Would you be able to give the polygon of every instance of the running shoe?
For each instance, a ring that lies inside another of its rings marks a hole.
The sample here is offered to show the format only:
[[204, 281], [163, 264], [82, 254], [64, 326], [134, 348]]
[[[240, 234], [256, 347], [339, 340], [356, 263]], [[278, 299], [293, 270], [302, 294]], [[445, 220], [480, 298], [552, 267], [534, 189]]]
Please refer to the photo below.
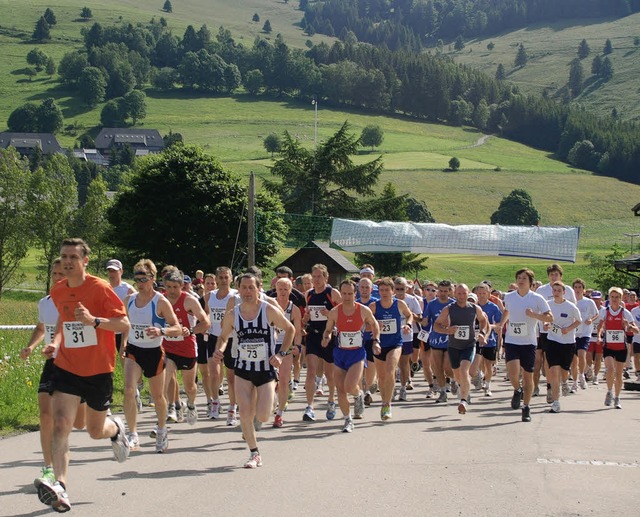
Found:
[[451, 382], [451, 394], [455, 396], [457, 396], [459, 390], [459, 386], [457, 382], [453, 380]]
[[415, 363], [411, 363], [411, 371], [414, 373], [418, 372], [420, 369], [420, 363], [416, 362]]
[[167, 421], [176, 422], [178, 421], [177, 413], [176, 409], [175, 404], [169, 404], [168, 407], [167, 417]]
[[292, 389], [293, 391], [297, 391], [299, 386], [299, 381], [295, 380], [293, 382]]
[[575, 394], [578, 390], [578, 384], [576, 380], [575, 382], [573, 382], [570, 388], [569, 393], [571, 394]]
[[398, 400], [399, 392], [399, 391], [397, 387], [394, 387], [393, 394], [392, 393], [392, 398], [391, 400], [395, 402], [396, 401]]
[[370, 390], [372, 394], [374, 394], [378, 392], [378, 389], [379, 387], [377, 382], [375, 382], [371, 385]]
[[606, 405], [604, 406], [611, 406], [612, 404], [613, 398], [613, 394], [611, 391], [607, 391], [604, 404]]
[[428, 387], [426, 393], [426, 398], [429, 399], [433, 397], [434, 396], [434, 392], [432, 387]]
[[127, 439], [129, 442], [129, 447], [130, 451], [136, 451], [140, 449], [139, 437], [137, 432], [131, 432], [127, 434]]
[[212, 400], [208, 400], [207, 404], [207, 408], [206, 413], [208, 419], [211, 413], [213, 406], [213, 402]]
[[401, 387], [399, 393], [399, 400], [402, 401], [406, 401], [408, 400], [407, 395], [407, 388], [403, 387]]
[[391, 419], [392, 417], [391, 407], [390, 404], [382, 404], [380, 416], [381, 414], [381, 419], [385, 421]]
[[567, 381], [565, 381], [561, 383], [561, 386], [562, 396], [565, 397], [569, 395], [570, 389]]
[[157, 434], [158, 427], [156, 424], [153, 429], [150, 432], [150, 437], [152, 438], [156, 438]]
[[176, 407], [176, 423], [180, 423], [184, 422], [185, 418], [185, 404], [183, 403], [182, 402], [179, 408]]
[[592, 385], [598, 385], [599, 383], [599, 381], [596, 375], [594, 375], [592, 383], [594, 384]]
[[186, 421], [189, 425], [195, 425], [198, 420], [198, 414], [197, 409], [193, 406], [187, 406]]
[[288, 397], [288, 401], [292, 401], [294, 399], [295, 395], [294, 391], [290, 389], [289, 390]]
[[364, 403], [366, 406], [370, 406], [373, 400], [372, 397], [371, 393], [368, 391], [367, 391], [364, 396]]
[[551, 404], [553, 401], [553, 396], [551, 387], [548, 384], [547, 389], [546, 396], [546, 400], [547, 404]]
[[614, 405], [616, 409], [622, 409], [622, 406], [620, 402], [620, 398], [619, 397], [615, 397], [614, 400]]
[[478, 372], [477, 375], [473, 376], [472, 378], [472, 382], [476, 390], [480, 390], [482, 387], [482, 376], [481, 372]]
[[530, 422], [531, 420], [530, 411], [530, 407], [528, 406], [523, 406], [522, 409], [522, 421], [525, 422]]
[[518, 389], [514, 391], [511, 401], [511, 406], [514, 410], [519, 408], [520, 407], [523, 396], [523, 392], [522, 388], [518, 388]]
[[332, 420], [335, 418], [336, 414], [336, 403], [334, 402], [328, 402], [328, 407], [326, 412], [326, 416], [327, 420]]
[[155, 402], [153, 397], [151, 393], [149, 393], [148, 404], [149, 407], [155, 407]]
[[64, 487], [57, 481], [53, 483], [45, 482], [38, 488], [38, 495], [41, 502], [51, 506], [56, 512], [61, 513], [68, 512], [71, 508], [69, 498]]
[[162, 429], [158, 428], [156, 434], [156, 453], [165, 453], [168, 448], [168, 432], [166, 427], [162, 428]]
[[219, 418], [220, 406], [220, 402], [217, 400], [215, 400], [211, 402], [211, 409], [208, 415], [209, 419], [215, 419]]
[[534, 397], [538, 397], [540, 393], [539, 385], [538, 387], [537, 385], [534, 389], [532, 396]]
[[253, 422], [255, 431], [259, 431], [262, 429], [263, 425], [263, 423], [255, 417], [254, 418]]
[[585, 370], [585, 374], [584, 374], [587, 381], [589, 381], [593, 380], [593, 369], [590, 367], [589, 367]]
[[485, 387], [485, 396], [488, 397], [492, 397], [492, 392], [490, 388], [491, 387], [487, 387], [489, 386]]
[[43, 467], [42, 470], [41, 476], [35, 479], [34, 480], [34, 485], [37, 491], [39, 500], [44, 504], [50, 505], [51, 503], [48, 497], [48, 490], [43, 488], [43, 486], [52, 487], [56, 481], [54, 473], [52, 467]]
[[462, 399], [458, 406], [458, 410], [459, 414], [466, 414], [468, 406], [467, 401], [463, 399]]
[[262, 466], [261, 455], [257, 452], [253, 452], [250, 457], [248, 461], [244, 463], [244, 468], [254, 469], [258, 467]]
[[361, 391], [360, 393], [354, 400], [354, 419], [362, 419], [364, 411], [365, 405], [364, 397]]
[[623, 378], [626, 380], [630, 379], [630, 375], [627, 369], [624, 369], [623, 374]]
[[218, 395], [220, 396], [224, 395], [224, 390], [222, 386], [221, 385], [218, 389]]
[[140, 413], [142, 411], [143, 407], [142, 401], [141, 399], [140, 392], [138, 388], [136, 388], [136, 390], [135, 399], [138, 413]]
[[125, 433], [125, 428], [122, 420], [118, 417], [113, 417], [112, 421], [117, 425], [118, 431], [114, 441], [113, 437], [111, 440], [112, 447], [115, 459], [120, 463], [124, 462], [128, 458], [130, 450], [129, 442]]
[[276, 415], [274, 419], [273, 426], [275, 428], [282, 428], [283, 426], [283, 420], [281, 415]]
[[451, 392], [451, 384], [448, 380], [445, 384], [445, 392]]
[[316, 388], [315, 392], [316, 396], [324, 396], [324, 377], [320, 377], [322, 378], [316, 378]]
[[315, 421], [315, 414], [311, 406], [307, 406], [303, 415], [303, 421], [311, 421], [309, 422]]
[[586, 390], [587, 388], [587, 380], [586, 382], [585, 374], [581, 374], [579, 378], [579, 384], [581, 389]]
[[560, 411], [560, 404], [558, 400], [556, 400], [551, 404], [550, 413], [559, 413]]
[[440, 393], [439, 397], [437, 398], [435, 402], [438, 403], [446, 403], [448, 399], [447, 394], [445, 390], [441, 390]]
[[354, 429], [354, 425], [352, 420], [351, 417], [347, 417], [346, 419], [345, 417], [345, 422], [342, 431], [346, 433], [352, 433]]
[[409, 391], [413, 390], [414, 388], [411, 379], [409, 379], [406, 384], [406, 390]]
[[236, 407], [231, 407], [228, 409], [227, 416], [226, 425], [229, 426], [237, 426], [237, 412], [235, 408]]

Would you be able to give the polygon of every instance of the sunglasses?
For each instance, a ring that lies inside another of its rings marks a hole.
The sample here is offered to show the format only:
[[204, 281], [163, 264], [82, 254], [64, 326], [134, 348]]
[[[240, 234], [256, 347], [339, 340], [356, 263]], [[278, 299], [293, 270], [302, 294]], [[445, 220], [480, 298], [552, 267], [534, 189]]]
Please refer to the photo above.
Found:
[[398, 287], [393, 288], [397, 291], [405, 291], [405, 288], [399, 287]]
[[432, 292], [437, 292], [437, 289], [431, 288], [427, 288], [429, 289], [425, 289], [425, 291]]
[[150, 278], [146, 277], [135, 277], [134, 280], [137, 283], [146, 283], [150, 281]]

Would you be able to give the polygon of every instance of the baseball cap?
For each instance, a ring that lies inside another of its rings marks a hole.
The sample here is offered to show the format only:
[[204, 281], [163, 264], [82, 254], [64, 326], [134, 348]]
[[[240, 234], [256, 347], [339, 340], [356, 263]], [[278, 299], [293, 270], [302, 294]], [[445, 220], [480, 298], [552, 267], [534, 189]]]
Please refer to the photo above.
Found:
[[106, 262], [106, 269], [123, 270], [123, 268], [122, 264], [119, 260], [115, 259], [112, 259]]
[[478, 301], [477, 295], [474, 293], [469, 293], [468, 298], [467, 296], [467, 301], [471, 300], [475, 303], [479, 302]]
[[187, 275], [184, 275], [184, 283], [190, 283], [192, 282], [191, 278]]
[[371, 274], [375, 274], [374, 270], [368, 267], [367, 267], [360, 270], [360, 274], [364, 274], [367, 273]]
[[591, 294], [591, 299], [598, 298], [602, 298], [602, 294], [600, 291], [594, 290]]

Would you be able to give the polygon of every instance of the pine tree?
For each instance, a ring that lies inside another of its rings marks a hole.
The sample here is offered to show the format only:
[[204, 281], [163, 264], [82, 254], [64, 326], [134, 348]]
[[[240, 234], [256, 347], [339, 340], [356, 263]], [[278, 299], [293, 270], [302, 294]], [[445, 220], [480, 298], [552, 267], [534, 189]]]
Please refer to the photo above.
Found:
[[523, 67], [527, 64], [528, 60], [528, 58], [526, 50], [523, 44], [519, 44], [518, 51], [515, 60], [515, 66], [518, 67]]
[[587, 42], [584, 38], [579, 45], [578, 50], [578, 55], [579, 59], [583, 59], [589, 56], [590, 52], [590, 47]]
[[504, 64], [499, 64], [496, 71], [495, 78], [500, 81], [500, 80], [504, 80], [506, 77], [505, 69], [503, 65]]
[[170, 0], [166, 0], [164, 4], [163, 9], [165, 12], [170, 13], [172, 12], [172, 5]]
[[51, 39], [50, 31], [50, 27], [48, 23], [44, 17], [41, 17], [37, 22], [33, 33], [32, 38], [37, 41], [43, 41]]
[[607, 39], [604, 46], [603, 50], [603, 54], [606, 55], [611, 54], [613, 51], [612, 43], [610, 39]]

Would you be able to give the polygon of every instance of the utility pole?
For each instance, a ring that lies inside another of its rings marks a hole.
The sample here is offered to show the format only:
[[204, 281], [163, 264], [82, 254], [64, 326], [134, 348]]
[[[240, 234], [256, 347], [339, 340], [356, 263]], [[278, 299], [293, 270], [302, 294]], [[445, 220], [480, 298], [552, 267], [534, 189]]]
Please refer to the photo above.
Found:
[[247, 227], [248, 237], [247, 235], [248, 243], [248, 250], [247, 265], [250, 267], [255, 265], [255, 176], [254, 172], [251, 172], [249, 180], [248, 199], [248, 216], [247, 214], [248, 222]]

